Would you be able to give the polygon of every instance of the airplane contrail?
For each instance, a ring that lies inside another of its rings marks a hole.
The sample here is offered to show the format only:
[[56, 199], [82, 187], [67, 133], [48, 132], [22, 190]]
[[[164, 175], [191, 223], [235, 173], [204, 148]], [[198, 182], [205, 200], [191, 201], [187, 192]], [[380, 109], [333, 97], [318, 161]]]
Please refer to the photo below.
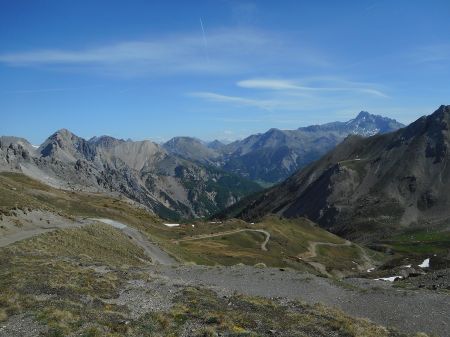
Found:
[[202, 31], [203, 40], [206, 56], [208, 64], [210, 62], [209, 57], [207, 41], [205, 32], [203, 24], [201, 17], [200, 18], [200, 23]]

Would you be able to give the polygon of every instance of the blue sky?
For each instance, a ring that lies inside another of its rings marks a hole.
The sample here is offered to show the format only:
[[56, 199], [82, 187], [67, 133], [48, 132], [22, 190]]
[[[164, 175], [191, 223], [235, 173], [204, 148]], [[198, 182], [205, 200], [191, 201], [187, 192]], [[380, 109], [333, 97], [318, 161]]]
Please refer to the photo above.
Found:
[[114, 1], [60, 0], [50, 1], [0, 0], [0, 134], [24, 136], [37, 145], [58, 128], [67, 128], [84, 137], [106, 134], [121, 138], [165, 140], [178, 135], [187, 135], [205, 139], [235, 139], [273, 127], [285, 129], [338, 120], [348, 120], [362, 110], [395, 118], [406, 123], [431, 112], [441, 104], [450, 104], [450, 54], [450, 1], [299, 1], [257, 1], [251, 2], [226, 0], [206, 1]]

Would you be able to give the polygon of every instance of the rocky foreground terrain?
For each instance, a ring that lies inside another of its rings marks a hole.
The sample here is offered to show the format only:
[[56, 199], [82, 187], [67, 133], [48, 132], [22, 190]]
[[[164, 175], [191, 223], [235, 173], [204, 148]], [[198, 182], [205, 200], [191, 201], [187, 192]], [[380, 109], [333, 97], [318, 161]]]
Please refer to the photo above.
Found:
[[[394, 283], [364, 279], [348, 279], [336, 281], [288, 269], [254, 267], [241, 265], [229, 267], [179, 266], [155, 266], [122, 270], [112, 267], [84, 262], [78, 267], [84, 270], [81, 275], [90, 275], [101, 282], [106, 279], [117, 282], [112, 275], [120, 273], [122, 280], [110, 290], [104, 289], [102, 293], [95, 295], [88, 289], [83, 290], [84, 295], [73, 293], [71, 301], [79, 303], [91, 314], [99, 315], [95, 320], [84, 315], [64, 302], [69, 290], [51, 283], [45, 287], [36, 285], [29, 290], [40, 308], [55, 307], [36, 317], [26, 313], [11, 316], [0, 325], [0, 336], [59, 336], [71, 331], [82, 331], [87, 336], [228, 336], [411, 336], [420, 331], [435, 336], [450, 337], [448, 316], [450, 312], [449, 294], [422, 289], [410, 290], [396, 287]], [[108, 313], [97, 313], [104, 310], [113, 310]]]

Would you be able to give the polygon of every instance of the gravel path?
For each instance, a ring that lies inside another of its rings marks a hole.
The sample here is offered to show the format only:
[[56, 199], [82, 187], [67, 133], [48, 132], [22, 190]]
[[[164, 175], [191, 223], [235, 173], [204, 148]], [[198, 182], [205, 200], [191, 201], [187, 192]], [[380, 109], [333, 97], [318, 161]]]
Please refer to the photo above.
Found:
[[149, 269], [150, 274], [157, 278], [169, 279], [173, 282], [191, 285], [211, 287], [220, 294], [229, 294], [235, 291], [244, 294], [291, 300], [300, 300], [311, 304], [320, 303], [339, 308], [350, 315], [369, 319], [379, 324], [396, 328], [402, 331], [413, 333], [421, 331], [443, 337], [450, 337], [450, 295], [443, 293], [424, 290], [411, 291], [395, 288], [389, 282], [361, 279], [349, 279], [340, 283], [327, 279], [291, 270], [282, 271], [273, 268], [259, 269], [248, 266], [220, 267], [191, 266], [167, 267], [161, 266]]
[[[36, 210], [25, 212], [18, 210], [14, 216], [3, 216], [1, 223], [2, 227], [6, 229], [0, 231], [0, 247], [4, 247], [13, 243], [33, 237], [37, 235], [59, 229], [77, 228], [84, 225], [82, 221], [72, 220], [64, 217], [47, 211]], [[20, 222], [20, 226], [16, 225]]]
[[[90, 224], [94, 221], [100, 222], [111, 226], [120, 230], [130, 238], [136, 244], [144, 249], [145, 254], [151, 258], [154, 263], [165, 265], [177, 264], [176, 260], [171, 257], [156, 244], [149, 241], [140, 231], [117, 221], [109, 219], [101, 218], [81, 219], [74, 221], [51, 213], [39, 211], [34, 211], [26, 214], [20, 214], [20, 219], [25, 222], [26, 227], [17, 229], [13, 231], [3, 233], [0, 237], [0, 248], [16, 242], [36, 236], [41, 234], [59, 229], [63, 229], [78, 228]], [[2, 221], [6, 224], [12, 216]]]
[[44, 326], [38, 323], [31, 315], [27, 314], [21, 314], [9, 318], [7, 322], [0, 323], [0, 337], [31, 337], [42, 336], [48, 329]]

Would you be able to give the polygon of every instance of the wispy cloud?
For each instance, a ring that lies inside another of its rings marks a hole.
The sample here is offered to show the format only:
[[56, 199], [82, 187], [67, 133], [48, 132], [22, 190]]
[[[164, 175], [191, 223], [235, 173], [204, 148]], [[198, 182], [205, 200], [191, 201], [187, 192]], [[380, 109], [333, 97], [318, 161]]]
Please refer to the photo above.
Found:
[[423, 46], [413, 51], [408, 55], [411, 60], [415, 63], [433, 63], [450, 62], [450, 44], [440, 44], [435, 44], [431, 45]]
[[320, 52], [309, 47], [291, 43], [288, 37], [275, 35], [264, 30], [237, 29], [212, 30], [208, 32], [208, 62], [205, 58], [205, 43], [204, 36], [201, 31], [187, 34], [162, 37], [151, 39], [132, 41], [125, 41], [114, 44], [82, 49], [43, 49], [15, 52], [0, 53], [0, 62], [9, 66], [19, 66], [24, 67], [39, 66], [96, 70], [119, 75], [139, 76], [151, 74], [167, 74], [185, 72], [214, 73], [242, 73], [250, 70], [261, 69], [268, 66], [279, 67], [279, 65], [305, 65], [321, 67], [330, 63]]
[[[273, 90], [315, 92], [329, 92], [336, 91], [359, 92], [381, 97], [388, 97], [385, 93], [365, 83], [346, 81], [333, 78], [313, 78], [300, 80], [268, 79], [261, 78], [259, 79], [249, 79], [236, 82], [239, 87], [254, 89], [262, 89]], [[308, 82], [314, 82], [318, 83], [316, 86], [308, 85]]]
[[189, 94], [190, 96], [195, 97], [201, 98], [207, 101], [214, 102], [225, 103], [229, 103], [240, 106], [252, 106], [264, 109], [268, 109], [277, 105], [276, 102], [271, 101], [267, 100], [251, 99], [237, 96], [232, 96], [219, 94], [211, 92], [194, 92]]
[[291, 89], [295, 90], [302, 89], [292, 81], [287, 80], [273, 79], [249, 79], [247, 80], [243, 80], [236, 83], [239, 87], [255, 89], [260, 89], [281, 90], [291, 90]]
[[341, 97], [329, 97], [313, 95], [307, 97], [295, 95], [290, 96], [286, 95], [272, 95], [268, 98], [258, 98], [260, 97], [251, 98], [243, 96], [228, 95], [212, 92], [194, 92], [189, 94], [189, 96], [199, 98], [205, 101], [215, 103], [232, 105], [236, 107], [252, 107], [272, 112], [277, 111], [290, 111], [313, 110], [320, 106], [321, 107], [335, 108], [349, 103], [355, 101], [343, 96]]
[[252, 89], [252, 91], [246, 91], [237, 95], [230, 95], [222, 93], [212, 92], [195, 92], [188, 95], [200, 98], [206, 101], [245, 107], [253, 107], [273, 112], [278, 111], [295, 111], [308, 110], [312, 111], [318, 108], [346, 109], [350, 107], [356, 110], [358, 106], [362, 108], [369, 102], [378, 102], [388, 97], [376, 84], [365, 82], [350, 81], [342, 78], [328, 76], [330, 77], [312, 77], [300, 79], [285, 79], [257, 78], [242, 80], [236, 83], [237, 87], [247, 89]]

